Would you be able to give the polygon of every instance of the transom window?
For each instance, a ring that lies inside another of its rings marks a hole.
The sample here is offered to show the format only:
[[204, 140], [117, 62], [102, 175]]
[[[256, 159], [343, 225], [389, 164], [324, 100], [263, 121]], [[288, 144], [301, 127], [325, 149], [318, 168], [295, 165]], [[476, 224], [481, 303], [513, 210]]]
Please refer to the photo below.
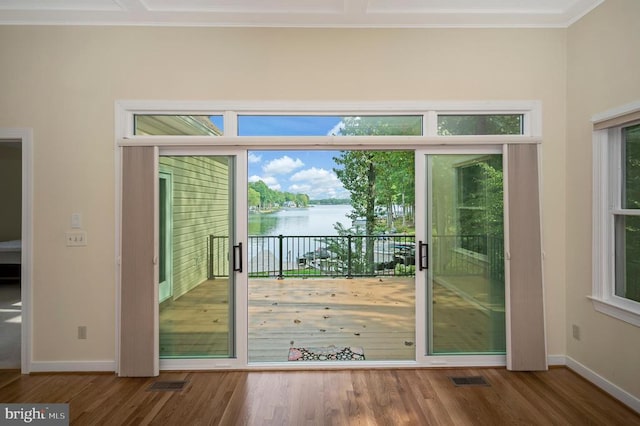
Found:
[[[539, 133], [533, 128], [539, 120], [537, 105], [524, 103], [511, 104], [503, 103], [504, 111], [514, 110], [518, 112], [487, 113], [478, 105], [461, 103], [464, 113], [458, 113], [448, 105], [446, 112], [428, 108], [402, 107], [392, 104], [386, 110], [382, 105], [378, 112], [366, 104], [361, 113], [341, 113], [335, 110], [307, 113], [296, 111], [299, 105], [293, 104], [289, 113], [271, 107], [246, 109], [230, 104], [228, 109], [217, 106], [216, 111], [196, 108], [192, 114], [159, 112], [134, 112], [125, 132], [128, 137], [137, 136], [280, 137], [370, 137], [374, 136], [429, 137], [525, 136]], [[358, 105], [353, 110], [358, 111]]]
[[222, 115], [173, 115], [167, 114], [157, 115], [135, 114], [134, 118], [133, 135], [167, 135], [176, 136], [181, 135], [204, 136], [222, 136], [224, 133], [224, 123]]
[[438, 134], [443, 136], [466, 135], [519, 135], [524, 133], [523, 128], [524, 118], [522, 114], [444, 114], [438, 116]]

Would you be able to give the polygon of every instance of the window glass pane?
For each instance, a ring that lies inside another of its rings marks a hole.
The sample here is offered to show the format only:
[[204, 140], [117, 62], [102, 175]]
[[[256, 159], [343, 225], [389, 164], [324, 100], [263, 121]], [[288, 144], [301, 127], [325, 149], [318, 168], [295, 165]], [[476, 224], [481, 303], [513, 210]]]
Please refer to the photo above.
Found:
[[210, 116], [204, 115], [134, 115], [134, 135], [144, 135], [201, 136], [219, 136], [223, 135], [223, 115], [217, 115]]
[[623, 137], [623, 153], [624, 181], [622, 199], [622, 207], [628, 209], [640, 209], [640, 125], [636, 125], [623, 129], [622, 133]]
[[416, 136], [422, 135], [422, 116], [328, 116], [276, 115], [240, 115], [238, 119], [238, 136], [245, 136], [389, 136], [399, 136], [403, 135]]
[[615, 289], [615, 293], [617, 296], [640, 302], [640, 216], [616, 216], [615, 222], [616, 254], [616, 269], [615, 274], [616, 278]]
[[453, 135], [516, 135], [523, 134], [523, 115], [519, 114], [495, 114], [491, 115], [438, 115], [438, 134], [446, 136]]

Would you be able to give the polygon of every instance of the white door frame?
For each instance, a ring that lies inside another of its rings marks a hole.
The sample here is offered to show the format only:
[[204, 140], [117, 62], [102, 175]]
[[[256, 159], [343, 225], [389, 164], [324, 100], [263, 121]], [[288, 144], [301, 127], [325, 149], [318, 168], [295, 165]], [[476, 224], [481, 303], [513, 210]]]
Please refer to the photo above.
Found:
[[[328, 103], [278, 102], [207, 102], [116, 101], [116, 212], [120, 212], [120, 146], [155, 146], [161, 149], [200, 154], [222, 155], [227, 150], [238, 156], [236, 176], [237, 193], [246, 193], [247, 150], [261, 149], [346, 150], [352, 149], [415, 150], [416, 176], [425, 176], [424, 153], [463, 153], [488, 146], [495, 147], [505, 144], [540, 143], [542, 139], [541, 118], [541, 103], [537, 101], [445, 102], [338, 102]], [[424, 136], [405, 136], [391, 137], [369, 136], [339, 137], [333, 136], [301, 137], [247, 137], [237, 136], [236, 118], [240, 113], [261, 114], [423, 114]], [[338, 369], [432, 366], [460, 366], [507, 365], [505, 356], [464, 355], [448, 356], [427, 356], [425, 327], [426, 279], [416, 274], [416, 361], [397, 361], [309, 365], [309, 368]], [[132, 132], [135, 113], [148, 114], [198, 114], [203, 115], [224, 114], [224, 136], [137, 136]], [[444, 136], [437, 134], [438, 113], [483, 114], [515, 113], [524, 115], [523, 133], [519, 135], [483, 136]], [[237, 346], [237, 358], [233, 360], [185, 360], [171, 369], [226, 369], [235, 368], [264, 370], [275, 369], [300, 368], [299, 364], [249, 364], [247, 356], [247, 317], [248, 307], [246, 271], [238, 276], [236, 298], [244, 303], [238, 303], [235, 316], [238, 333]], [[247, 209], [246, 196], [238, 198], [236, 206], [236, 237], [239, 242], [247, 239]], [[423, 179], [416, 179], [416, 217], [425, 217], [426, 211], [425, 184]], [[116, 355], [119, 351], [120, 325], [119, 321], [120, 283], [117, 277], [116, 293]], [[426, 223], [416, 222], [416, 238], [425, 237]], [[116, 218], [116, 254], [120, 238], [120, 217]]]
[[[160, 359], [160, 370], [191, 370], [214, 369], [229, 369], [246, 368], [248, 356], [247, 343], [248, 317], [247, 313], [248, 303], [247, 281], [248, 275], [246, 266], [241, 272], [231, 272], [232, 266], [230, 265], [229, 277], [230, 285], [234, 285], [233, 305], [230, 300], [229, 305], [233, 316], [229, 322], [234, 329], [230, 335], [231, 343], [235, 345], [234, 356], [229, 358], [183, 359]], [[158, 156], [185, 156], [189, 155], [204, 156], [227, 156], [234, 157], [234, 178], [230, 193], [235, 195], [231, 213], [234, 219], [233, 227], [230, 237], [230, 247], [238, 242], [243, 242], [243, 259], [247, 260], [247, 228], [248, 214], [247, 197], [237, 196], [237, 194], [247, 194], [247, 150], [201, 146], [186, 146], [178, 144], [160, 148]], [[158, 215], [159, 204], [155, 202], [156, 218]], [[156, 299], [156, 305], [160, 302]]]
[[22, 174], [21, 180], [22, 190], [22, 198], [21, 239], [22, 243], [21, 256], [21, 300], [22, 304], [21, 323], [21, 374], [29, 374], [31, 370], [32, 350], [32, 300], [31, 296], [33, 267], [32, 263], [33, 253], [33, 213], [32, 209], [33, 203], [33, 130], [29, 128], [0, 128], [0, 142], [21, 142]]
[[[430, 287], [432, 276], [432, 270], [420, 271], [416, 268], [416, 360], [420, 365], [441, 366], [487, 366], [506, 365], [506, 355], [428, 355], [428, 346], [431, 324], [428, 320], [429, 312], [428, 300], [431, 300]], [[503, 154], [502, 144], [475, 146], [463, 146], [455, 147], [451, 146], [429, 147], [416, 149], [415, 154], [416, 163], [415, 167], [416, 183], [416, 218], [425, 218], [421, 220], [417, 220], [415, 225], [416, 243], [420, 241], [431, 241], [431, 230], [427, 225], [431, 223], [431, 201], [429, 195], [431, 191], [431, 183], [428, 178], [427, 157], [430, 155]], [[431, 265], [431, 250], [429, 250], [429, 265]]]

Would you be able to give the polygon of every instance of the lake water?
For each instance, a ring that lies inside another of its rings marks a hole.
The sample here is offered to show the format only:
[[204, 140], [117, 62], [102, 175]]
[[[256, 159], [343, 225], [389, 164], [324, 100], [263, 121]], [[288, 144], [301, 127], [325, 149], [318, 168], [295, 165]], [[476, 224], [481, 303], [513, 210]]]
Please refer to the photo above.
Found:
[[346, 216], [353, 209], [348, 205], [319, 205], [306, 208], [300, 208], [284, 209], [274, 213], [266, 214], [249, 214], [249, 235], [278, 235], [305, 236], [338, 235], [333, 226], [337, 222], [342, 223], [345, 228], [350, 228], [353, 221]]

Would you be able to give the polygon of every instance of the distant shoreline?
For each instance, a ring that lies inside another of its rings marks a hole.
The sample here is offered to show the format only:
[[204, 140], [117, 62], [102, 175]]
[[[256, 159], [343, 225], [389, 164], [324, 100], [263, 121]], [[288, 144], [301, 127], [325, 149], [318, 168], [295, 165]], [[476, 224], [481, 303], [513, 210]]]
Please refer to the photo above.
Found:
[[249, 214], [254, 214], [259, 215], [276, 213], [280, 211], [293, 210], [302, 210], [318, 206], [336, 206], [341, 207], [339, 206], [351, 207], [351, 204], [347, 202], [343, 203], [330, 204], [326, 204], [313, 202], [306, 206], [300, 207], [295, 207], [281, 206], [268, 209], [249, 209]]

